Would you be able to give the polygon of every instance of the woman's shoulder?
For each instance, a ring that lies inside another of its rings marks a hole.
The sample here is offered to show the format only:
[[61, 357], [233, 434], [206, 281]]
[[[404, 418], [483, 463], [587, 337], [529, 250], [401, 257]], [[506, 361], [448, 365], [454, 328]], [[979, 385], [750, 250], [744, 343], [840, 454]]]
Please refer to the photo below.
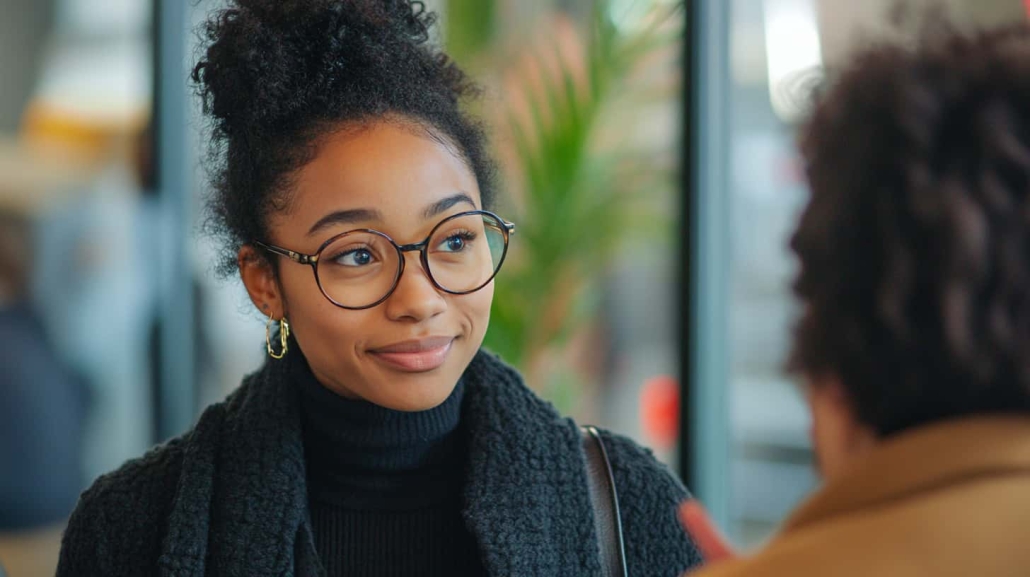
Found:
[[[583, 466], [580, 432], [576, 424], [527, 388], [518, 372], [490, 352], [481, 351], [466, 372], [471, 398], [467, 398], [468, 417], [472, 428], [472, 456], [489, 454], [488, 464], [470, 468], [482, 473], [484, 478], [513, 478], [522, 469], [536, 467], [538, 478], [552, 481], [564, 471]], [[602, 430], [601, 434], [613, 471], [622, 520], [629, 572], [634, 575], [679, 574], [701, 563], [701, 555], [678, 523], [677, 506], [689, 497], [688, 491], [675, 475], [648, 450], [627, 437]]]
[[136, 509], [141, 502], [156, 506], [174, 496], [187, 452], [194, 455], [210, 452], [218, 442], [217, 438], [228, 413], [227, 408], [235, 393], [224, 400], [205, 409], [195, 425], [183, 434], [150, 449], [142, 456], [129, 460], [116, 470], [101, 476], [81, 496], [76, 511], [98, 505], [106, 505], [108, 510], [126, 506]]
[[667, 466], [656, 459], [653, 452], [627, 437], [602, 430], [600, 431], [611, 466], [617, 492], [630, 573], [637, 575], [651, 574], [659, 567], [677, 567], [681, 573], [702, 563], [701, 554], [679, 523], [677, 515], [678, 506], [690, 496], [689, 492], [678, 478]]
[[613, 469], [613, 474], [622, 479], [630, 486], [649, 487], [649, 491], [654, 497], [679, 503], [690, 497], [689, 491], [667, 465], [658, 460], [651, 449], [642, 446], [629, 437], [601, 429], [600, 434]]
[[183, 464], [188, 451], [198, 452], [205, 436], [202, 431], [219, 428], [212, 423], [221, 419], [223, 402], [208, 408], [196, 426], [182, 435], [151, 449], [142, 456], [128, 461], [116, 470], [101, 476], [81, 495], [69, 521], [63, 538], [58, 575], [144, 574], [153, 569], [157, 561], [169, 517], [183, 473]]
[[[523, 433], [517, 437], [524, 443], [531, 442], [532, 437], [552, 433], [568, 439], [576, 435], [577, 425], [570, 419], [561, 415], [552, 404], [542, 399], [526, 386], [519, 372], [491, 352], [482, 349], [472, 363], [466, 373], [472, 399], [468, 406], [473, 414], [469, 415], [476, 421], [490, 421], [491, 429], [502, 423], [509, 431]], [[643, 447], [628, 437], [600, 429], [617, 481], [634, 489], [646, 489], [647, 497], [677, 504], [690, 497], [688, 491], [668, 467], [657, 460], [651, 450]], [[571, 449], [578, 445], [574, 442], [558, 446], [547, 442], [548, 447], [563, 446]]]
[[58, 575], [78, 575], [129, 574], [152, 566], [158, 557], [164, 523], [174, 497], [184, 452], [184, 438], [178, 438], [153, 449], [141, 457], [128, 461], [117, 470], [99, 477], [80, 497], [63, 536]]
[[163, 489], [170, 485], [174, 486], [174, 482], [181, 467], [186, 443], [189, 433], [150, 449], [144, 455], [130, 460], [114, 471], [101, 476], [80, 496], [80, 505], [87, 505], [93, 502], [123, 502], [127, 500], [137, 501], [141, 499], [153, 498], [164, 494]]

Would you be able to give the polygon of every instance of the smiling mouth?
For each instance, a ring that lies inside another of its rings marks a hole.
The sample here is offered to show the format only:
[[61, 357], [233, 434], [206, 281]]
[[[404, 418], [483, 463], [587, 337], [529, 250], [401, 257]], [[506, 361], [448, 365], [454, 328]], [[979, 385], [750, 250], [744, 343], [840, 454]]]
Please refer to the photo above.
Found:
[[391, 368], [405, 372], [427, 372], [438, 368], [444, 364], [451, 350], [455, 337], [432, 337], [428, 338], [406, 341], [375, 349], [368, 350], [371, 356]]

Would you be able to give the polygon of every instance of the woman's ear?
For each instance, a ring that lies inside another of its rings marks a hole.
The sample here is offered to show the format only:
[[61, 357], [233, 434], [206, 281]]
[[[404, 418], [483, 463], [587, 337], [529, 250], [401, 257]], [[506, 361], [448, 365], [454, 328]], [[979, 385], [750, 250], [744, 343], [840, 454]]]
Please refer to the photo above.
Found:
[[243, 283], [253, 304], [266, 316], [270, 315], [276, 319], [282, 318], [284, 311], [283, 301], [277, 277], [270, 263], [250, 245], [244, 245], [238, 252], [238, 265]]

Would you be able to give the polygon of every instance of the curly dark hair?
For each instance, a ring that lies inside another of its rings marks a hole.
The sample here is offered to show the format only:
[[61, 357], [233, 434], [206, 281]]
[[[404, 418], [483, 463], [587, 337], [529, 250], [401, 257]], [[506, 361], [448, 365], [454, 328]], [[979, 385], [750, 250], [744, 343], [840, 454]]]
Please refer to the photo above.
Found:
[[1030, 411], [1030, 28], [1023, 24], [988, 31], [962, 32], [941, 23], [923, 31], [913, 45], [878, 45], [861, 52], [823, 92], [801, 133], [800, 146], [811, 194], [790, 245], [801, 263], [793, 288], [805, 309], [797, 325], [789, 368], [800, 374], [836, 376], [843, 383], [858, 419], [884, 436], [926, 423], [971, 414]]
[[494, 201], [494, 166], [487, 152], [484, 129], [462, 111], [463, 101], [478, 95], [478, 89], [455, 64], [429, 41], [435, 18], [420, 2], [409, 0], [229, 0], [228, 7], [216, 13], [200, 29], [205, 48], [191, 75], [211, 124], [210, 166], [214, 191], [209, 203], [207, 230], [222, 242], [224, 253], [217, 270], [226, 277], [236, 271], [238, 250], [245, 244], [266, 239], [269, 214], [289, 208], [292, 175], [315, 156], [320, 138], [347, 125], [360, 126], [380, 120], [393, 120], [419, 128], [457, 151], [475, 176], [486, 208]]

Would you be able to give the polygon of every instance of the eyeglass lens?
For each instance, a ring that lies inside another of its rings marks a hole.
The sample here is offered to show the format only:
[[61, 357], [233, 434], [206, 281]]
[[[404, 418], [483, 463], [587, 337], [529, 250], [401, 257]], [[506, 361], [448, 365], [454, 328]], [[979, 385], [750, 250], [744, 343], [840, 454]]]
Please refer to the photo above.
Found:
[[[504, 256], [506, 232], [504, 224], [492, 216], [476, 213], [448, 219], [439, 224], [432, 233], [425, 248], [429, 274], [438, 286], [451, 293], [468, 293], [482, 288], [496, 273]], [[367, 231], [355, 231], [341, 236], [320, 251], [317, 269], [319, 284], [330, 299], [345, 307], [364, 307], [377, 302], [386, 296], [395, 286], [400, 272], [400, 256], [396, 246], [383, 234]]]

